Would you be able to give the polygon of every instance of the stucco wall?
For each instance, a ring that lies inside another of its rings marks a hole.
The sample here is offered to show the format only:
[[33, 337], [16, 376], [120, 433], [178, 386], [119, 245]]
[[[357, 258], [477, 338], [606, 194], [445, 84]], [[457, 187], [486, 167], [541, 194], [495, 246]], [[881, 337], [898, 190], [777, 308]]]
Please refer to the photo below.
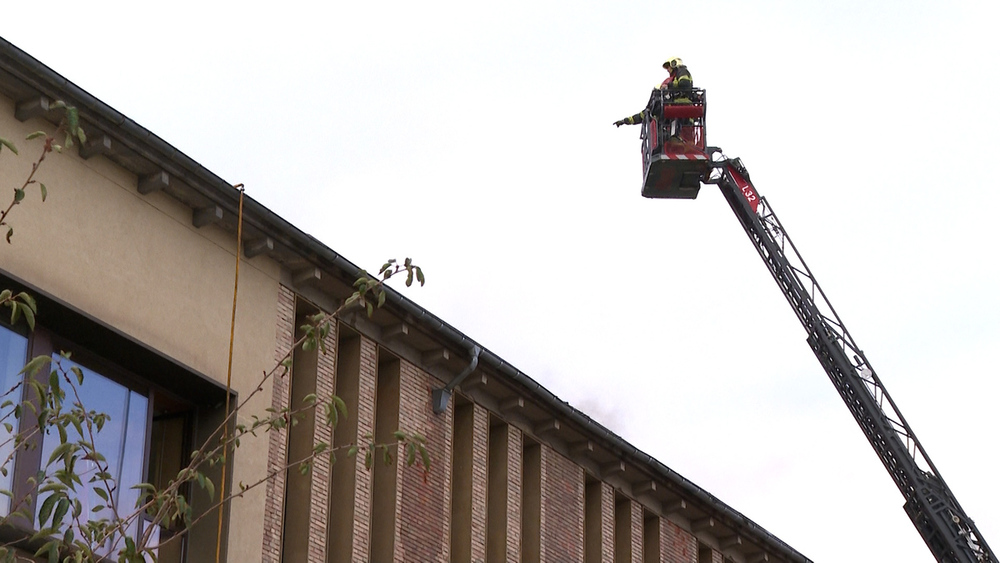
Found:
[[[42, 204], [37, 184], [28, 188], [24, 201], [13, 209], [8, 221], [15, 228], [12, 244], [0, 243], [0, 267], [104, 323], [225, 385], [226, 381], [236, 249], [235, 236], [211, 225], [198, 229], [191, 224], [191, 209], [160, 192], [144, 196], [136, 191], [136, 177], [100, 155], [83, 161], [74, 149], [49, 154], [35, 178], [47, 186], [49, 198]], [[279, 266], [264, 256], [241, 263], [232, 388], [245, 397], [274, 362]], [[5, 199], [27, 177], [41, 150], [41, 140], [23, 141], [30, 131], [54, 128], [43, 120], [16, 121], [13, 101], [0, 96], [0, 136], [16, 141], [21, 155], [16, 157], [5, 149], [0, 156], [0, 191]], [[247, 561], [240, 546], [254, 546], [259, 554], [264, 496], [263, 489], [236, 501], [233, 507], [229, 555], [238, 561]], [[236, 457], [234, 482], [254, 482], [265, 473], [266, 455], [249, 455], [249, 451], [266, 451], [266, 442], [257, 445], [246, 439]], [[272, 400], [267, 386], [246, 412], [261, 412]]]

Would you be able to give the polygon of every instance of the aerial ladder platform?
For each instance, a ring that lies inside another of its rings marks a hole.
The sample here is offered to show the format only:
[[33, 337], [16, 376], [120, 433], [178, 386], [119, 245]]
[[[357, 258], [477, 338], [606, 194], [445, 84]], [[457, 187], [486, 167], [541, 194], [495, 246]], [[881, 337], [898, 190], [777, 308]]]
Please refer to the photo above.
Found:
[[768, 202], [760, 197], [740, 159], [725, 157], [720, 149], [707, 146], [705, 131], [706, 97], [703, 89], [684, 91], [681, 102], [672, 101], [682, 96], [663, 90], [653, 90], [642, 127], [643, 197], [659, 199], [696, 199], [702, 183], [717, 185], [807, 333], [807, 342], [904, 498], [904, 509], [937, 561], [943, 563], [1000, 563], [973, 522], [963, 510], [862, 351], [844, 325]]

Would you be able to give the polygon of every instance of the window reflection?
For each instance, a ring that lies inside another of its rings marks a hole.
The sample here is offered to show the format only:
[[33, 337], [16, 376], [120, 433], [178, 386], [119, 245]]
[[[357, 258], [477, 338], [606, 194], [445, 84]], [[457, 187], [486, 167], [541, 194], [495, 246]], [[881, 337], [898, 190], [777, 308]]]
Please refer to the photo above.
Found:
[[[0, 472], [0, 489], [8, 491], [12, 490], [12, 484], [14, 464], [14, 437], [18, 431], [18, 421], [13, 415], [14, 406], [21, 400], [20, 377], [19, 373], [26, 362], [27, 350], [27, 338], [0, 325], [0, 393], [4, 394], [0, 400], [0, 404], [10, 400], [11, 405], [0, 409], [0, 463], [7, 473]], [[7, 516], [10, 511], [10, 497], [0, 494], [0, 516]]]
[[[72, 389], [66, 388], [65, 410], [77, 403], [87, 411], [107, 414], [108, 418], [99, 432], [94, 425], [90, 431], [84, 424], [82, 437], [71, 424], [67, 429], [68, 439], [71, 443], [78, 440], [92, 441], [96, 450], [104, 456], [107, 469], [113, 480], [110, 487], [119, 516], [125, 516], [134, 512], [140, 491], [130, 488], [143, 481], [143, 462], [147, 420], [148, 398], [81, 365], [58, 355], [53, 355], [53, 369], [69, 374], [76, 383], [70, 368], [77, 367], [83, 372], [83, 384], [76, 387], [76, 397]], [[99, 479], [91, 483], [100, 470], [98, 463], [92, 460], [78, 459], [75, 470], [83, 482], [69, 496], [80, 501], [83, 509], [82, 514], [93, 520], [114, 519], [114, 512], [94, 490], [99, 487], [104, 488], [105, 484]], [[43, 465], [60, 442], [58, 433], [49, 432], [42, 439], [41, 458]], [[129, 535], [134, 537], [137, 525], [130, 526]], [[39, 495], [37, 506], [41, 505], [47, 495]], [[56, 467], [49, 467], [49, 474]], [[95, 511], [95, 507], [104, 507]]]

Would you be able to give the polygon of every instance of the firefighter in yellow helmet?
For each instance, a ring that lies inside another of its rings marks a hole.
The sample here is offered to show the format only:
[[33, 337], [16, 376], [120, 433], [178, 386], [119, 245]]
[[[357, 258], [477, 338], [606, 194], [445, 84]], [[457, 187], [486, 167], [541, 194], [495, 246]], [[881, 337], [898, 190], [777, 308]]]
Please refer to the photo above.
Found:
[[[690, 73], [680, 57], [671, 57], [661, 65], [671, 74], [660, 84], [659, 89], [668, 91], [672, 101], [679, 103], [691, 103], [686, 95], [686, 91], [693, 89], [693, 81]], [[629, 117], [624, 118], [613, 123], [617, 127], [626, 124], [635, 124], [642, 123], [646, 115], [652, 108], [648, 107], [642, 111]]]
[[660, 89], [665, 89], [673, 91], [682, 90], [689, 90], [693, 88], [693, 81], [691, 75], [683, 61], [678, 57], [673, 57], [663, 63], [663, 68], [667, 70], [670, 74], [666, 80], [661, 84]]

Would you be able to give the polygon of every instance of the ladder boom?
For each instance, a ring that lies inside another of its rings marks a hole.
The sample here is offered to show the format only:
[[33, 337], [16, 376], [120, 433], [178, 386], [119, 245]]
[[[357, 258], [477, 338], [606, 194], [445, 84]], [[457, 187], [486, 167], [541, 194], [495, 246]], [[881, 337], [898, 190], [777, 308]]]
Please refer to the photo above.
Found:
[[767, 201], [759, 197], [739, 159], [726, 159], [715, 163], [716, 168], [708, 182], [717, 184], [807, 333], [808, 343], [905, 499], [904, 509], [938, 561], [952, 563], [998, 563], [974, 523], [964, 512], [886, 390], [862, 351], [848, 332]]

